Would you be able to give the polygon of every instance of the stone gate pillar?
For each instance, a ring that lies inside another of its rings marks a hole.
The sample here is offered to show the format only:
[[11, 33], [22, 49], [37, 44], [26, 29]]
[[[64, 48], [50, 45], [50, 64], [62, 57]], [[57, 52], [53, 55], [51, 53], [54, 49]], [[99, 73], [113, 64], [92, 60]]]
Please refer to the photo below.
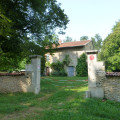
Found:
[[88, 91], [86, 91], [86, 97], [91, 97], [100, 98], [104, 98], [104, 91], [102, 83], [102, 81], [105, 77], [105, 67], [103, 62], [98, 62], [97, 59], [97, 55], [98, 51], [96, 50], [93, 50], [85, 52], [87, 53], [88, 70]]
[[39, 55], [32, 55], [28, 56], [31, 58], [31, 64], [27, 65], [26, 66], [26, 74], [28, 74], [30, 76], [31, 80], [31, 85], [28, 90], [28, 92], [35, 92], [33, 93], [38, 94], [40, 91], [40, 77], [41, 71], [40, 73], [41, 69], [41, 56]]

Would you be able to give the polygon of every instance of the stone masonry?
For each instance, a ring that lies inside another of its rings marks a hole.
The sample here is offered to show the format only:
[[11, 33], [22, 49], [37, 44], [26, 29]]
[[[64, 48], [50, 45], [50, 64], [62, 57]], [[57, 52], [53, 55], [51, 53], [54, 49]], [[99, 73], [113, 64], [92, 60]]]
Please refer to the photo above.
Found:
[[106, 76], [106, 78], [103, 85], [104, 87], [104, 94], [105, 98], [112, 100], [119, 101], [120, 103], [120, 76]]
[[88, 91], [86, 91], [86, 98], [90, 97], [95, 98], [93, 97], [98, 98], [102, 98], [100, 99], [104, 98], [117, 101], [120, 101], [120, 74], [116, 73], [117, 74], [112, 73], [107, 74], [105, 71], [105, 67], [104, 62], [98, 62], [97, 59], [97, 51], [95, 50], [91, 50], [93, 51], [89, 51], [85, 52], [87, 53], [88, 61], [87, 59], [88, 65]]
[[93, 97], [100, 98], [104, 98], [104, 89], [102, 85], [105, 78], [105, 67], [103, 62], [98, 62], [97, 59], [97, 51], [93, 50], [92, 51], [88, 51], [86, 52], [87, 54], [88, 60], [87, 58], [88, 66], [88, 91], [86, 93], [87, 97]]
[[40, 76], [41, 60], [41, 56], [37, 55], [32, 55], [30, 56], [31, 60], [31, 64], [27, 65], [26, 66], [26, 70], [25, 75], [21, 74], [23, 75], [16, 74], [18, 75], [16, 77], [15, 74], [5, 74], [7, 75], [3, 74], [0, 74], [0, 93], [7, 93], [22, 92], [32, 92], [36, 94], [38, 94], [40, 91]]
[[22, 92], [27, 92], [29, 87], [30, 87], [31, 83], [31, 81], [30, 77], [24, 76], [18, 75], [20, 76], [0, 76], [0, 93], [7, 93]]

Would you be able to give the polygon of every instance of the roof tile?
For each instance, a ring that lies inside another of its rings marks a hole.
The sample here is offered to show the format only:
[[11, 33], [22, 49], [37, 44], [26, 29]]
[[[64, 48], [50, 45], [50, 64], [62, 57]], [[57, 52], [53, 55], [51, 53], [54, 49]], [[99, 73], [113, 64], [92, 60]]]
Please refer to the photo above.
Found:
[[82, 41], [69, 42], [61, 43], [60, 46], [59, 44], [57, 48], [72, 47], [79, 46], [83, 46], [90, 42], [90, 40], [86, 40]]

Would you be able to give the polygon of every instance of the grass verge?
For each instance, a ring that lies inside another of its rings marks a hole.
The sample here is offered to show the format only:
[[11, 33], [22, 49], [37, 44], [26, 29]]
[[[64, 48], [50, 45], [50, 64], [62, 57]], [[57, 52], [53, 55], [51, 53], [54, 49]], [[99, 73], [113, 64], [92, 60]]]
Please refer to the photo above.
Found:
[[94, 99], [85, 99], [84, 95], [88, 85], [87, 77], [79, 78], [81, 77], [42, 77], [41, 82], [41, 90], [39, 95], [35, 95], [31, 93], [26, 93], [6, 94], [0, 94], [0, 116], [1, 120], [120, 120], [120, 103], [118, 102], [108, 100]]

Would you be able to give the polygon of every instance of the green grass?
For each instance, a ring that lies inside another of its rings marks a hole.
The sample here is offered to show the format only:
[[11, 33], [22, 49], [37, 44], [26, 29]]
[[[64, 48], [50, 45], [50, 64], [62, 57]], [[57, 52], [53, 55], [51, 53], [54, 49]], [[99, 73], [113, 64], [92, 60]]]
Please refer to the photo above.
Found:
[[41, 90], [39, 95], [35, 95], [31, 93], [27, 93], [5, 94], [0, 94], [0, 120], [4, 119], [5, 120], [120, 120], [120, 103], [118, 102], [107, 100], [104, 101], [100, 99], [85, 99], [85, 92], [87, 89], [88, 84], [86, 80], [87, 80], [87, 77], [79, 78], [81, 77], [42, 77], [41, 82]]

